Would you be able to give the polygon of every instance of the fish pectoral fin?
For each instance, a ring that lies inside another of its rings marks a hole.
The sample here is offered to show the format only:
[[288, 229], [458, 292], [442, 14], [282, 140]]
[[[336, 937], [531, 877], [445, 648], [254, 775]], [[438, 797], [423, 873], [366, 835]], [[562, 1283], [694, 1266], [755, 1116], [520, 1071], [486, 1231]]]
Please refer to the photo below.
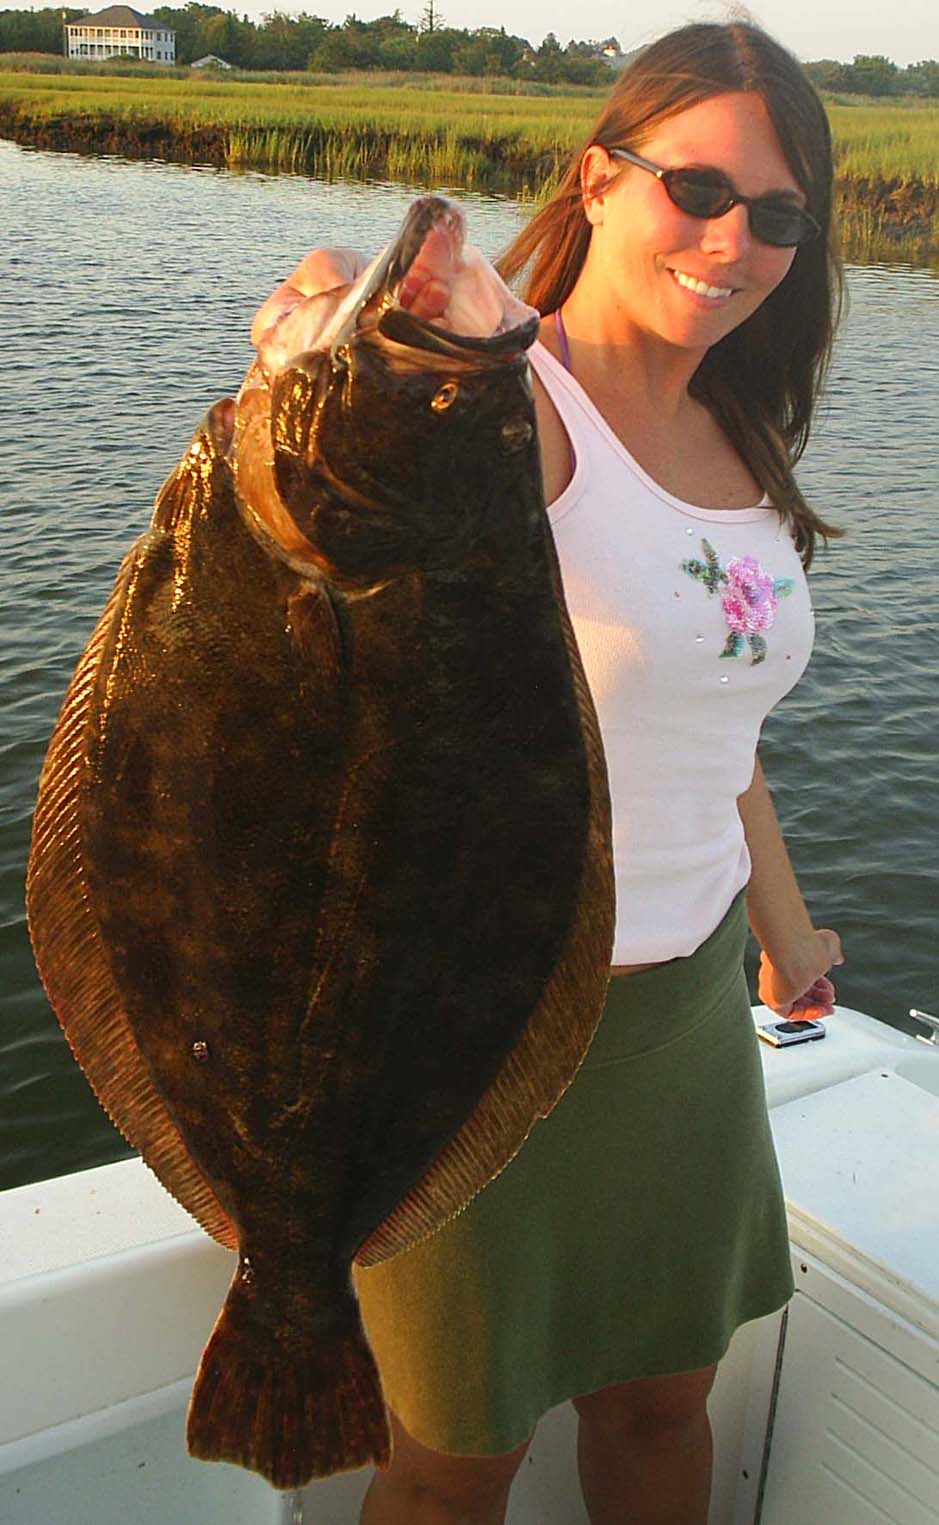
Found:
[[200, 1362], [187, 1419], [187, 1446], [194, 1457], [237, 1464], [262, 1474], [277, 1490], [299, 1489], [312, 1479], [371, 1464], [386, 1465], [390, 1458], [390, 1431], [377, 1368], [351, 1291], [317, 1330], [304, 1337], [292, 1326], [280, 1331], [258, 1321], [251, 1296], [237, 1275]]

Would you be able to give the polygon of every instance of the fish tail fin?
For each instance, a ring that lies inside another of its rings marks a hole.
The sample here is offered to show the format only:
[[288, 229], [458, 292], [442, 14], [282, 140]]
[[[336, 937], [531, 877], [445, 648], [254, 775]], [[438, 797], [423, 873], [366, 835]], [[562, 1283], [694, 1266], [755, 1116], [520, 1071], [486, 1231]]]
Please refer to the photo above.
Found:
[[195, 1458], [235, 1463], [262, 1474], [279, 1490], [298, 1489], [314, 1478], [373, 1464], [387, 1466], [391, 1451], [390, 1430], [377, 1367], [369, 1347], [354, 1298], [350, 1296], [340, 1315], [313, 1341], [290, 1332], [283, 1340], [258, 1325], [247, 1302], [233, 1287], [201, 1358], [189, 1407], [186, 1445]]

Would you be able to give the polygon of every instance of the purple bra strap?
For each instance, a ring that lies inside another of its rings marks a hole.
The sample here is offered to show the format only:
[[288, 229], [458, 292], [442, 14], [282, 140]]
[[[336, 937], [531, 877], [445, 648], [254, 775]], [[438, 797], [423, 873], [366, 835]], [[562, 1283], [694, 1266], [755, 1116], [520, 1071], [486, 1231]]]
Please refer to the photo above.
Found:
[[[567, 337], [563, 322], [560, 306], [555, 312], [555, 322], [562, 362], [569, 374], [573, 374]], [[573, 476], [576, 467], [576, 455], [568, 434], [568, 442], [571, 472]]]

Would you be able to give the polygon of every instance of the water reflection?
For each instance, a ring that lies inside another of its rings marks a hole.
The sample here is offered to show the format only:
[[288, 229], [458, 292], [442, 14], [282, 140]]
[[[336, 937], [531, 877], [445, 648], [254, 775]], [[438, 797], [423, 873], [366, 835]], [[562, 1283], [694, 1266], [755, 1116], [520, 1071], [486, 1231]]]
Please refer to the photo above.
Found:
[[[394, 184], [322, 183], [299, 177], [31, 152], [0, 142], [0, 200], [7, 212], [0, 317], [16, 351], [16, 385], [0, 419], [0, 489], [4, 647], [0, 694], [6, 725], [0, 744], [0, 953], [5, 975], [0, 1001], [0, 1185], [98, 1163], [123, 1151], [72, 1061], [35, 978], [23, 913], [23, 875], [36, 780], [50, 730], [72, 669], [106, 598], [122, 554], [148, 521], [154, 494], [208, 405], [237, 387], [249, 358], [248, 326], [256, 305], [314, 244], [341, 243], [370, 252], [392, 236], [414, 192]], [[902, 262], [849, 268], [850, 309], [835, 355], [826, 403], [799, 475], [808, 497], [848, 534], [819, 559], [811, 578], [819, 633], [810, 672], [766, 726], [765, 757], [801, 880], [816, 918], [842, 931], [849, 959], [838, 985], [844, 1001], [899, 1024], [910, 1005], [936, 1010], [933, 909], [937, 899], [935, 748], [939, 678], [939, 572], [936, 555], [939, 293], [935, 270]], [[511, 238], [529, 212], [510, 199], [453, 191], [466, 211], [471, 238], [492, 256]]]

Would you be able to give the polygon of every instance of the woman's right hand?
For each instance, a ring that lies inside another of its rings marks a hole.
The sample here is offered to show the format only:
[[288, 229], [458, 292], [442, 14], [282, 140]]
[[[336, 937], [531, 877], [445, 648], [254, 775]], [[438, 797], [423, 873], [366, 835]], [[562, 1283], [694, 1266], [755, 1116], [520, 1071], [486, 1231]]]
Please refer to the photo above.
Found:
[[765, 950], [761, 950], [758, 986], [759, 999], [780, 1017], [795, 1020], [818, 1020], [833, 1013], [835, 1001], [835, 988], [828, 975], [831, 968], [845, 963], [840, 936], [830, 928], [813, 929], [798, 957], [791, 957], [786, 973]]
[[429, 319], [439, 317], [445, 310], [450, 299], [450, 278], [452, 271], [452, 245], [442, 232], [432, 231], [425, 240], [418, 258], [406, 273], [398, 293], [401, 304], [419, 317]]
[[252, 321], [251, 336], [252, 342], [257, 349], [266, 334], [302, 300], [347, 287], [367, 268], [368, 260], [355, 249], [338, 247], [312, 250], [262, 304]]
[[[286, 280], [279, 285], [258, 310], [252, 323], [251, 340], [256, 346], [262, 336], [300, 301], [349, 286], [364, 272], [370, 261], [351, 247], [317, 248], [308, 253]], [[441, 233], [433, 233], [426, 241], [420, 257], [404, 277], [399, 295], [402, 304], [420, 317], [435, 318], [444, 311], [449, 300], [450, 244]]]

